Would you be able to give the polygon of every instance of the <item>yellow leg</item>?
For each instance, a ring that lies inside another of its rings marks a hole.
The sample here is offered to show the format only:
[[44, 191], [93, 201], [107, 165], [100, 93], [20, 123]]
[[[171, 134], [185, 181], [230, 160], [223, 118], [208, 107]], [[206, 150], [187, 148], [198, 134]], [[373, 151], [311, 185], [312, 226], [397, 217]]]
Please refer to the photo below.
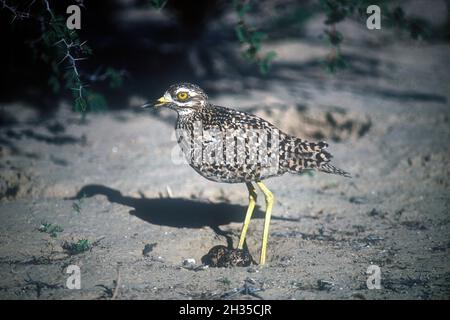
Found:
[[248, 189], [249, 193], [249, 203], [246, 214], [242, 229], [238, 246], [238, 249], [243, 249], [243, 247], [247, 231], [248, 226], [251, 219], [254, 208], [256, 203], [257, 197], [256, 191], [253, 185], [249, 182], [246, 185]]
[[266, 204], [266, 208], [264, 226], [262, 244], [260, 259], [260, 265], [264, 265], [265, 264], [267, 245], [269, 233], [269, 227], [271, 218], [271, 214], [274, 201], [275, 200], [273, 195], [271, 191], [261, 182], [257, 182], [257, 184], [264, 194], [265, 196]]

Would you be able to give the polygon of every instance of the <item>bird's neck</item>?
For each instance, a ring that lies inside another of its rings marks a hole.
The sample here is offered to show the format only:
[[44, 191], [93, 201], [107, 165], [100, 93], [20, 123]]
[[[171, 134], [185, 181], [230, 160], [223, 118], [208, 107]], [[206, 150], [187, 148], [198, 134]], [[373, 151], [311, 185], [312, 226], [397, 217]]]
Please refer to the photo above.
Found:
[[208, 111], [208, 110], [213, 106], [208, 103], [206, 103], [201, 105], [197, 105], [194, 107], [179, 108], [175, 109], [177, 112], [179, 120], [180, 119], [186, 118], [187, 119], [193, 119], [200, 120], [203, 113]]
[[178, 115], [176, 127], [179, 128], [183, 128], [188, 129], [192, 128], [192, 124], [196, 123], [201, 125], [202, 117], [202, 109], [204, 108], [185, 108], [183, 109], [178, 109], [177, 112]]

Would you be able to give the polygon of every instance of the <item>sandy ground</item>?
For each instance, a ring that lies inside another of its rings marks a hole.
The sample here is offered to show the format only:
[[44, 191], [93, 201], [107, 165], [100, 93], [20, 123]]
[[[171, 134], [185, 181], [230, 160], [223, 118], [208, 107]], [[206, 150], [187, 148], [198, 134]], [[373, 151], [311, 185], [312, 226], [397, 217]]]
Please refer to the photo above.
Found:
[[[449, 201], [450, 155], [449, 150], [450, 46], [408, 41], [345, 47], [345, 53], [353, 57], [353, 66], [337, 76], [327, 75], [315, 61], [328, 52], [323, 43], [288, 41], [269, 44], [280, 54], [269, 78], [225, 78], [205, 85], [218, 89], [211, 97], [214, 103], [231, 106], [261, 115], [288, 132], [309, 139], [323, 137], [329, 141], [335, 165], [353, 173], [353, 180], [322, 174], [276, 177], [266, 182], [277, 198], [270, 231], [267, 265], [263, 267], [201, 268], [201, 258], [215, 245], [237, 244], [247, 201], [246, 186], [213, 183], [202, 178], [188, 166], [171, 161], [178, 150], [174, 136], [174, 115], [171, 111], [145, 112], [136, 107], [138, 98], [133, 99], [125, 110], [89, 115], [84, 122], [63, 103], [53, 117], [38, 121], [35, 109], [19, 103], [1, 106], [2, 116], [11, 123], [0, 130], [0, 192], [0, 299], [108, 299], [114, 295], [119, 299], [359, 299], [448, 299], [450, 295], [450, 218]], [[262, 212], [264, 202], [261, 194], [259, 201], [262, 206], [249, 228], [247, 244], [251, 254], [258, 260], [263, 223]], [[68, 265], [78, 265], [81, 271], [81, 290], [71, 290], [66, 287]], [[369, 265], [379, 266], [381, 273], [381, 289], [369, 290], [366, 284]], [[68, 249], [68, 244], [88, 239], [89, 250], [76, 254]], [[195, 264], [183, 264], [184, 259], [195, 259]], [[253, 289], [247, 292], [240, 291], [244, 285]], [[220, 88], [235, 88], [220, 94]]]

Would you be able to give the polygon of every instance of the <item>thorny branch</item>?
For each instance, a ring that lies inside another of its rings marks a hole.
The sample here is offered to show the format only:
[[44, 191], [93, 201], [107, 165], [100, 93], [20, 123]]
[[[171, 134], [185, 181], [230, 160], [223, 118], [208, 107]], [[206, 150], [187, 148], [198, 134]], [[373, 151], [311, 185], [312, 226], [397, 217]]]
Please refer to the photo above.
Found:
[[50, 7], [48, 0], [43, 0], [43, 2], [45, 6], [46, 10], [50, 15], [53, 20], [54, 16], [54, 15]]
[[[5, 9], [9, 11], [13, 16], [13, 18], [11, 22], [12, 23], [17, 19], [23, 19], [31, 17], [29, 12], [21, 11], [18, 10], [17, 7], [12, 6], [7, 4], [6, 0], [1, 0], [0, 2], [2, 6], [2, 9]], [[34, 2], [34, 1], [29, 5], [29, 9]]]
[[68, 42], [63, 38], [55, 43], [54, 46], [62, 44], [65, 46], [65, 54], [63, 58], [58, 63], [58, 65], [65, 61], [65, 60], [69, 60], [69, 68], [71, 68], [76, 76], [77, 78], [75, 82], [79, 84], [78, 87], [72, 88], [71, 89], [78, 92], [79, 98], [83, 98], [82, 90], [85, 87], [81, 81], [80, 77], [79, 68], [77, 65], [77, 61], [88, 59], [85, 57], [76, 57], [74, 51], [83, 51], [83, 45], [87, 44], [85, 41], [81, 43], [77, 43], [72, 41]]
[[[110, 81], [110, 88], [119, 87], [122, 83], [122, 78], [125, 74], [125, 71], [117, 71], [109, 66], [103, 74], [98, 71], [94, 74], [88, 74], [80, 68], [80, 61], [84, 60], [93, 53], [90, 48], [86, 45], [86, 41], [81, 41], [76, 30], [68, 30], [64, 21], [64, 17], [59, 15], [51, 6], [49, 0], [30, 0], [28, 4], [21, 7], [17, 5], [13, 5], [7, 0], [0, 0], [0, 9], [4, 9], [12, 14], [12, 21], [18, 19], [31, 18], [41, 32], [35, 39], [31, 39], [26, 42], [34, 50], [36, 55], [49, 65], [53, 73], [50, 77], [48, 82], [55, 93], [61, 89], [61, 82], [65, 82], [65, 87], [73, 92], [74, 106], [74, 110], [84, 113], [88, 110], [101, 110], [106, 108], [106, 101], [102, 95], [87, 89], [88, 85], [84, 84], [83, 81], [93, 82], [98, 81]], [[78, 6], [84, 7], [83, 0], [75, 0]], [[61, 72], [63, 62], [67, 71]], [[37, 13], [32, 15], [30, 13], [32, 9]]]

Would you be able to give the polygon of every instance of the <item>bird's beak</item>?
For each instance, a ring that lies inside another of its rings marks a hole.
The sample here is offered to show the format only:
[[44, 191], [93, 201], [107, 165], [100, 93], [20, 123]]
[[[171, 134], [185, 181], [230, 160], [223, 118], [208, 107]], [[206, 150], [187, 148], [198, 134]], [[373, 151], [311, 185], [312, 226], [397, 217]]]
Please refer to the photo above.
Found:
[[171, 101], [167, 99], [163, 96], [154, 102], [148, 102], [143, 105], [142, 104], [142, 108], [154, 107], [158, 107], [168, 103], [171, 102]]

